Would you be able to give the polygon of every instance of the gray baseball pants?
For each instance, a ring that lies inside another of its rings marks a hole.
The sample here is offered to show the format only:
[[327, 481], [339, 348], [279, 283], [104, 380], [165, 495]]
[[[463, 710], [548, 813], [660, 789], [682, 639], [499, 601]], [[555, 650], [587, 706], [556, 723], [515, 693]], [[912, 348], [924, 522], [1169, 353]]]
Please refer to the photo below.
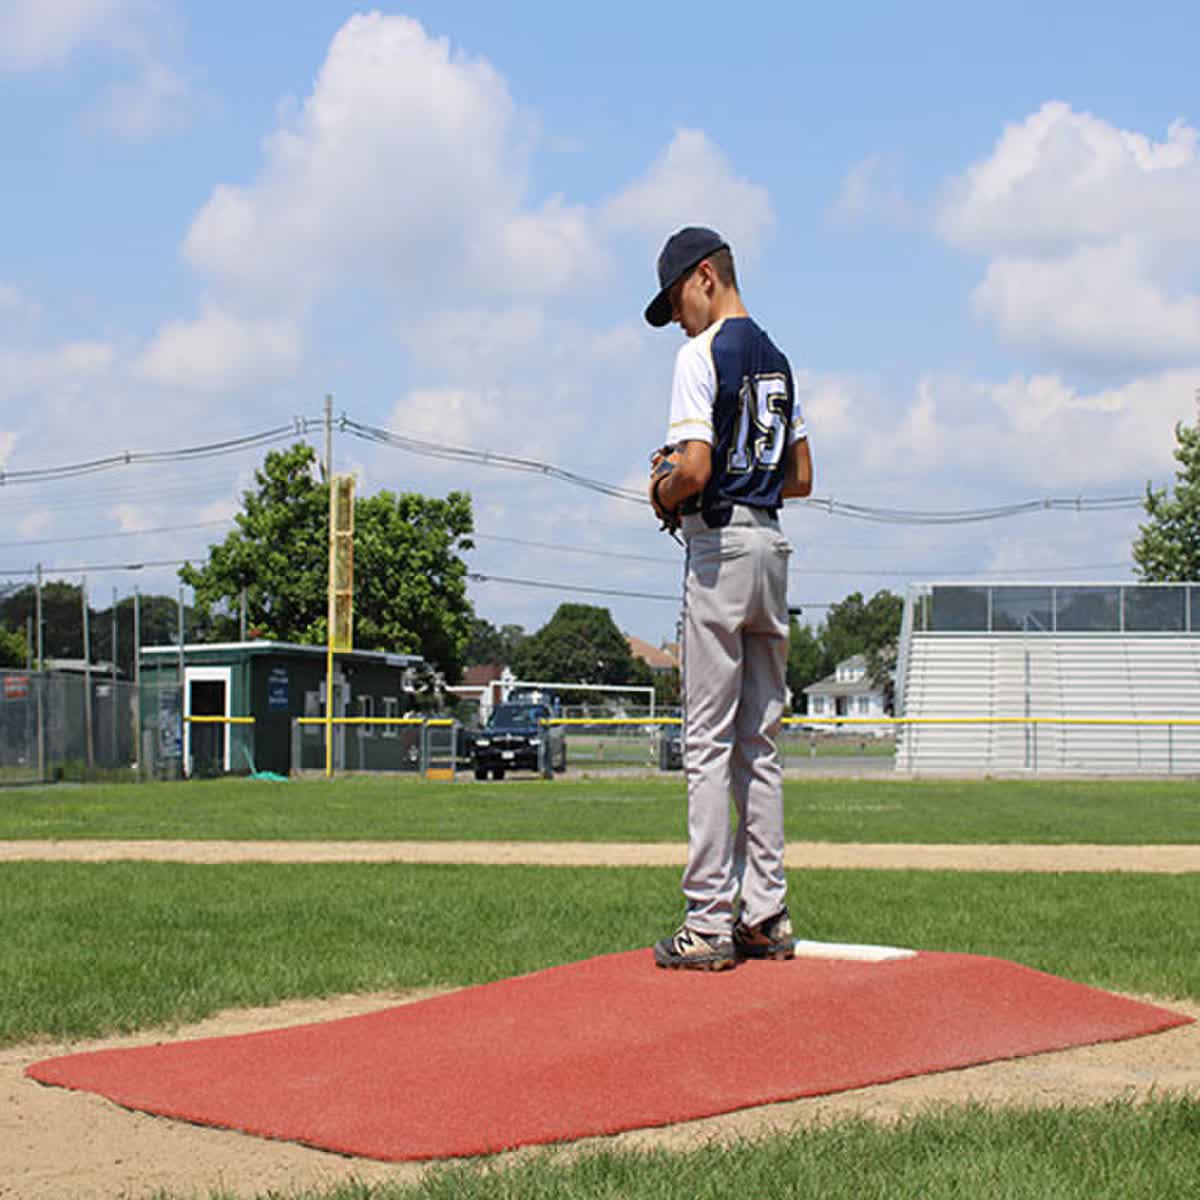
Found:
[[[687, 544], [682, 644], [684, 762], [688, 797], [689, 854], [683, 880], [688, 925], [699, 933], [729, 936], [740, 884], [741, 918], [752, 926], [776, 914], [785, 903], [782, 765], [775, 743], [784, 709], [789, 624], [786, 593], [790, 546], [774, 517], [762, 510], [736, 505], [728, 526], [710, 530], [699, 515], [684, 517], [682, 528]], [[731, 829], [730, 794], [737, 808], [737, 830]]]

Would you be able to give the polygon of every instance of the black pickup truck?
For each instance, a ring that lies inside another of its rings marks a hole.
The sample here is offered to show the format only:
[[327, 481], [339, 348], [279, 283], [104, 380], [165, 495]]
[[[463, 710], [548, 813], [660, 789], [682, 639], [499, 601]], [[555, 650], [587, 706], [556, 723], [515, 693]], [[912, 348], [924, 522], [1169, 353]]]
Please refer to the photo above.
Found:
[[553, 715], [551, 709], [543, 704], [507, 703], [496, 706], [485, 725], [476, 732], [473, 747], [473, 765], [476, 779], [485, 780], [490, 772], [494, 779], [501, 780], [508, 769], [523, 769], [536, 771], [540, 769], [539, 745], [545, 736], [553, 770], [559, 772], [566, 770], [566, 742], [563, 727], [542, 727], [541, 721]]

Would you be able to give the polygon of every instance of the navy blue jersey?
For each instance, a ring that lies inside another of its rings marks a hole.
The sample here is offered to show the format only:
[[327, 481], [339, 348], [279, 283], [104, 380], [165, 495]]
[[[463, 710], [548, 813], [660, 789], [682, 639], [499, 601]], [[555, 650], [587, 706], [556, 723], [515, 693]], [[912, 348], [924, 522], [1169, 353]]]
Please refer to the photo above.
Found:
[[788, 448], [807, 435], [788, 359], [749, 316], [721, 320], [684, 345], [677, 356], [667, 441], [703, 440], [712, 446], [712, 474], [702, 493], [684, 504], [684, 511], [703, 511], [719, 518], [735, 504], [776, 510], [781, 504]]

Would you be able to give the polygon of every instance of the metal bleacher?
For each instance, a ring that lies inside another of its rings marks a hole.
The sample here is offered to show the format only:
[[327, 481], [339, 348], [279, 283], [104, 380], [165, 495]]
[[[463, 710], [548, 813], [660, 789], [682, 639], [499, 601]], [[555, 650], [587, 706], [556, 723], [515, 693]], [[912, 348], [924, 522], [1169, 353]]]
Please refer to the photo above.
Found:
[[[986, 611], [974, 596], [974, 615], [962, 616], [930, 602], [939, 586], [965, 591], [964, 585], [931, 584], [909, 590], [897, 687], [897, 715], [905, 719], [898, 731], [896, 766], [900, 772], [933, 773], [1200, 774], [1200, 627], [1192, 632], [1193, 602], [1200, 612], [1200, 585], [1172, 585], [1181, 596], [1180, 616], [1170, 604], [1161, 629], [1146, 629], [1149, 618], [1126, 620], [1125, 591], [1145, 593], [1149, 585], [1093, 585], [1117, 596], [1109, 629], [1058, 629], [1056, 585], [990, 585], [973, 589], [988, 592]], [[1014, 604], [1003, 610], [1005, 586], [1028, 596], [1042, 588], [1051, 599], [1013, 629]], [[1062, 587], [1076, 600], [1085, 586], [1073, 584]], [[985, 628], [953, 628], [973, 621]]]

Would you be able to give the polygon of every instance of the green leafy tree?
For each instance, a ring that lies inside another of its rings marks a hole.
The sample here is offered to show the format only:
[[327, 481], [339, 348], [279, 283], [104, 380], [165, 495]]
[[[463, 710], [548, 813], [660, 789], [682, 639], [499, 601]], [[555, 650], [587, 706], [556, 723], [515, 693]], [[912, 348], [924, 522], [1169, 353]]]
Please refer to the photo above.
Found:
[[526, 636], [523, 626], [508, 623], [498, 629], [485, 619], [476, 616], [471, 619], [471, 627], [463, 657], [464, 665], [510, 664], [513, 660], [517, 649]]
[[[245, 595], [248, 628], [261, 637], [321, 645], [326, 637], [328, 556], [327, 485], [314, 479], [315, 451], [300, 442], [286, 450], [269, 453], [255, 477], [255, 488], [245, 493], [236, 529], [211, 549], [204, 567], [184, 566], [179, 577], [195, 589], [196, 605], [209, 616], [212, 635], [217, 641], [237, 636], [241, 595]], [[466, 592], [466, 567], [458, 551], [471, 548], [472, 517], [470, 497], [453, 491], [443, 500], [384, 491], [355, 501], [355, 588], [354, 643], [359, 648], [421, 654], [452, 682], [460, 678], [463, 649], [469, 636], [471, 611]]]
[[624, 636], [615, 624], [608, 609], [574, 603], [561, 604], [548, 623], [520, 644], [512, 666], [519, 678], [558, 682], [650, 685], [649, 668], [634, 658]]
[[240, 599], [244, 589], [248, 625], [264, 637], [316, 645], [324, 640], [327, 609], [327, 565], [328, 561], [327, 488], [313, 478], [314, 450], [301, 442], [286, 450], [270, 452], [255, 476], [255, 488], [243, 494], [243, 509], [235, 518], [237, 526], [221, 543], [210, 546], [208, 562], [200, 568], [189, 564], [180, 569], [180, 579], [194, 589], [196, 606], [209, 614], [214, 640], [233, 640], [238, 633]]
[[1136, 573], [1146, 582], [1180, 582], [1200, 579], [1200, 427], [1178, 423], [1175, 428], [1177, 444], [1173, 454], [1178, 464], [1173, 495], [1165, 488], [1158, 490], [1148, 485], [1144, 505], [1147, 521], [1139, 527], [1139, 535], [1131, 547]]
[[831, 669], [819, 632], [807, 625], [802, 625], [794, 616], [790, 623], [790, 631], [786, 680], [794, 705], [798, 711], [805, 711], [803, 688], [823, 678]]
[[[78, 585], [55, 581], [42, 584], [42, 633], [43, 657], [48, 658], [83, 658], [83, 644], [81, 589]], [[24, 629], [29, 619], [35, 619], [37, 606], [35, 585], [29, 585], [6, 597], [0, 607], [0, 619], [11, 628]]]
[[420, 653], [453, 683], [461, 677], [462, 654], [470, 632], [471, 606], [466, 591], [467, 569], [457, 551], [470, 548], [473, 523], [470, 499], [464, 492], [453, 492], [443, 499], [383, 491], [355, 502], [355, 643], [365, 648]]
[[[42, 588], [43, 652], [44, 658], [81, 658], [83, 651], [82, 620], [80, 586], [49, 581]], [[142, 646], [175, 644], [178, 640], [178, 600], [170, 596], [146, 595], [138, 599], [140, 642]], [[31, 584], [0, 601], [0, 622], [22, 630], [28, 621], [34, 620], [37, 609], [36, 588]], [[128, 678], [133, 675], [134, 596], [127, 596], [118, 601], [118, 667]], [[112, 661], [112, 608], [94, 610], [89, 607], [89, 645], [93, 662]], [[184, 604], [184, 636], [187, 641], [201, 640], [207, 633], [194, 608]]]
[[885, 708], [890, 712], [893, 705], [893, 678], [904, 605], [903, 598], [883, 588], [866, 601], [860, 592], [852, 593], [841, 602], [831, 607], [821, 629], [821, 641], [827, 655], [826, 673], [834, 668], [836, 664], [856, 654], [862, 654], [866, 660], [868, 674], [873, 684], [883, 692]]
[[26, 666], [27, 660], [27, 648], [25, 635], [21, 634], [0, 626], [0, 667], [22, 668]]

